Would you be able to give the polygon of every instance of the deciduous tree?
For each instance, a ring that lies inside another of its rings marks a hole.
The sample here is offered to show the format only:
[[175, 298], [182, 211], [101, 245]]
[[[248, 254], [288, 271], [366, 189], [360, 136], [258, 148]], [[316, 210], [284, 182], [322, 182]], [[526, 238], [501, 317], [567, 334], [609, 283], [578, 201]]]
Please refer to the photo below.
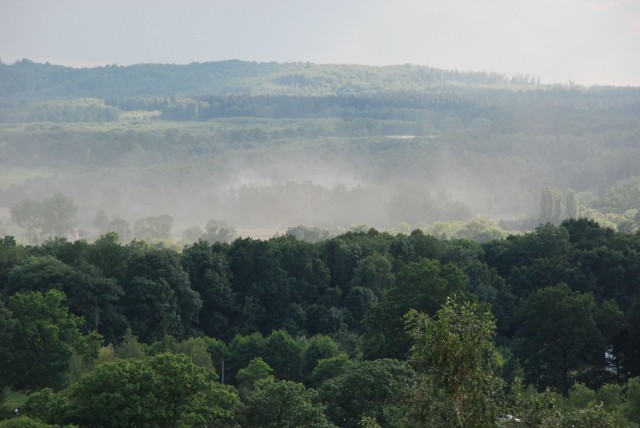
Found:
[[248, 428], [296, 428], [300, 427], [319, 428], [329, 428], [334, 426], [326, 418], [323, 412], [323, 406], [317, 402], [315, 390], [305, 388], [302, 384], [289, 381], [263, 381], [258, 383], [255, 389], [248, 394], [245, 400], [245, 408], [242, 413], [242, 425]]
[[492, 315], [475, 304], [448, 298], [443, 307], [439, 310], [434, 318], [412, 310], [407, 316], [408, 329], [414, 342], [411, 351], [411, 362], [420, 376], [412, 397], [412, 415], [424, 426], [460, 427], [494, 427], [497, 410], [497, 397], [502, 385], [497, 375], [498, 358], [493, 339], [495, 332], [495, 322]]
[[232, 389], [216, 382], [215, 372], [195, 366], [185, 355], [161, 354], [146, 360], [118, 360], [113, 363], [102, 364], [80, 379], [70, 390], [70, 421], [85, 426], [117, 427], [128, 426], [156, 426], [169, 427], [196, 426], [233, 426], [235, 413], [239, 406], [238, 397]]
[[605, 342], [596, 324], [597, 307], [591, 295], [571, 291], [566, 283], [538, 290], [527, 298], [517, 312], [517, 330], [513, 345], [514, 354], [519, 358], [525, 373], [525, 380], [542, 390], [548, 387], [554, 388], [567, 395], [574, 379], [589, 384], [593, 381], [593, 374], [604, 367]]
[[0, 372], [7, 374], [9, 384], [18, 389], [34, 390], [44, 387], [59, 388], [63, 386], [70, 357], [74, 349], [81, 353], [86, 350], [86, 342], [79, 329], [83, 320], [70, 314], [64, 305], [65, 295], [59, 290], [50, 290], [43, 294], [39, 292], [17, 293], [9, 299], [8, 308], [12, 315], [13, 324], [11, 334], [11, 341], [6, 352], [7, 358], [0, 362]]
[[25, 229], [27, 235], [28, 243], [33, 244], [35, 240], [38, 229], [42, 226], [43, 216], [42, 204], [41, 202], [29, 199], [24, 199], [11, 208], [11, 220], [19, 226]]

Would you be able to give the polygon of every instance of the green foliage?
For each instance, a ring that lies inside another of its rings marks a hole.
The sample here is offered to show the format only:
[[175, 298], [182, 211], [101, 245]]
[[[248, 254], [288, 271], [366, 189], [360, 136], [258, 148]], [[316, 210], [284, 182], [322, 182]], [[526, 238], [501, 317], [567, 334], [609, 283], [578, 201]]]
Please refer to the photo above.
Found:
[[213, 365], [211, 356], [208, 351], [208, 344], [203, 338], [189, 338], [176, 344], [175, 349], [175, 353], [183, 354], [187, 356], [191, 359], [192, 363], [199, 367], [205, 368], [215, 372], [215, 369]]
[[589, 381], [595, 370], [603, 366], [604, 354], [605, 350], [603, 337], [596, 325], [596, 303], [591, 295], [571, 291], [565, 283], [555, 286], [541, 289], [531, 294], [523, 303], [517, 313], [518, 327], [513, 346], [514, 353], [520, 360], [525, 371], [525, 380], [535, 385], [541, 390], [547, 387], [555, 388], [564, 394], [568, 394], [573, 377], [579, 381]]
[[202, 300], [202, 308], [199, 313], [199, 326], [205, 334], [211, 337], [223, 338], [227, 340], [232, 337], [235, 326], [230, 325], [229, 319], [235, 315], [238, 309], [235, 299], [236, 294], [231, 285], [231, 274], [228, 261], [224, 254], [217, 252], [205, 241], [198, 241], [184, 248], [181, 259], [181, 263], [188, 275], [192, 289], [198, 293]]
[[126, 320], [118, 303], [124, 292], [122, 288], [115, 279], [105, 277], [100, 269], [82, 260], [77, 263], [74, 274], [74, 279], [68, 283], [64, 290], [68, 297], [68, 304], [71, 311], [83, 317], [85, 321], [85, 329], [100, 334], [109, 342], [115, 342], [126, 327]]
[[83, 425], [114, 427], [137, 425], [148, 425], [172, 427], [187, 426], [232, 426], [236, 410], [240, 404], [234, 391], [215, 382], [215, 373], [195, 366], [186, 356], [166, 354], [161, 354], [146, 360], [119, 360], [113, 363], [101, 364], [71, 387], [69, 398], [70, 421]]
[[347, 366], [343, 365], [341, 373], [334, 377], [327, 378], [319, 388], [321, 401], [327, 406], [326, 412], [328, 417], [337, 425], [345, 427], [356, 427], [364, 415], [374, 418], [384, 426], [394, 426], [400, 417], [406, 410], [405, 406], [410, 395], [411, 384], [415, 373], [405, 362], [389, 359], [380, 359], [371, 361], [353, 362]]
[[412, 308], [430, 314], [434, 314], [444, 302], [448, 295], [462, 290], [468, 279], [461, 270], [452, 264], [442, 265], [437, 261], [424, 259], [420, 262], [412, 263], [402, 267], [398, 274], [395, 286], [386, 293], [384, 301], [370, 311], [365, 321], [365, 331], [363, 347], [363, 353], [366, 358], [373, 358], [387, 356], [402, 358], [406, 356], [410, 347], [410, 337], [405, 333], [404, 324], [402, 317]]
[[443, 222], [436, 222], [431, 226], [427, 228], [427, 231], [440, 239], [467, 239], [482, 243], [505, 238], [507, 236], [507, 232], [492, 221], [488, 219], [480, 217], [476, 217], [470, 220], [447, 223]]
[[519, 426], [521, 423], [528, 427], [540, 427], [547, 420], [557, 414], [558, 403], [560, 399], [558, 395], [547, 390], [541, 393], [537, 392], [531, 388], [525, 390], [519, 378], [511, 391], [511, 404], [505, 409], [508, 413], [498, 418], [503, 420], [505, 426]]
[[323, 406], [317, 403], [317, 393], [311, 389], [307, 389], [301, 384], [289, 381], [263, 381], [257, 383], [256, 388], [248, 394], [244, 401], [245, 407], [242, 412], [241, 419], [242, 426], [250, 428], [295, 428], [300, 427], [329, 428], [335, 426], [325, 419]]
[[304, 350], [303, 359], [305, 373], [310, 374], [314, 370], [320, 361], [335, 357], [337, 356], [339, 352], [338, 347], [334, 340], [330, 337], [323, 335], [316, 335], [309, 339]]
[[222, 372], [225, 360], [228, 360], [229, 355], [229, 351], [227, 345], [223, 341], [206, 336], [201, 339], [206, 343], [207, 348], [207, 352], [209, 353], [212, 363], [215, 369], [220, 375], [220, 379], [223, 384], [225, 379], [224, 377], [226, 374]]
[[151, 343], [146, 347], [147, 353], [149, 356], [153, 356], [161, 354], [168, 353], [175, 354], [178, 342], [174, 336], [167, 335], [156, 341]]
[[42, 257], [31, 257], [24, 263], [14, 268], [9, 274], [7, 285], [8, 292], [13, 294], [19, 291], [25, 292], [30, 291], [46, 292], [51, 289], [56, 289], [60, 291], [65, 291], [72, 287], [72, 282], [76, 280], [73, 269], [69, 266], [51, 255], [47, 255]]
[[247, 366], [238, 370], [236, 377], [239, 391], [249, 391], [253, 390], [257, 383], [261, 381], [274, 381], [273, 370], [261, 357], [257, 357], [252, 359]]
[[21, 409], [21, 414], [42, 421], [53, 424], [63, 424], [65, 420], [67, 408], [67, 403], [66, 399], [62, 394], [58, 394], [49, 388], [46, 388], [29, 394], [27, 401]]
[[382, 297], [385, 291], [392, 287], [395, 280], [395, 276], [392, 272], [392, 261], [387, 257], [377, 252], [359, 260], [356, 265], [351, 283], [351, 287], [364, 287], [372, 290], [378, 298]]
[[145, 358], [146, 354], [144, 346], [138, 342], [137, 338], [132, 333], [131, 329], [127, 329], [121, 343], [116, 348], [116, 356], [121, 359], [140, 359]]
[[542, 428], [571, 428], [575, 427], [594, 428], [615, 428], [617, 425], [613, 415], [605, 411], [600, 405], [587, 407], [586, 409], [569, 412], [557, 412], [544, 419], [541, 425]]
[[61, 291], [50, 290], [43, 294], [38, 292], [24, 293], [17, 293], [10, 298], [7, 306], [11, 314], [11, 342], [3, 345], [6, 358], [0, 361], [0, 372], [4, 373], [8, 384], [20, 389], [32, 390], [44, 387], [59, 388], [63, 386], [70, 358], [74, 350], [81, 352], [86, 349], [86, 342], [79, 330], [82, 320], [70, 314], [64, 304], [65, 296]]
[[310, 381], [313, 386], [318, 386], [327, 380], [336, 377], [348, 369], [351, 362], [347, 354], [341, 353], [334, 357], [319, 360], [311, 374]]
[[484, 311], [476, 304], [448, 298], [434, 319], [413, 310], [406, 316], [408, 329], [414, 342], [411, 351], [411, 361], [420, 377], [412, 398], [412, 415], [422, 424], [439, 426], [480, 427], [494, 426], [497, 413], [497, 399], [501, 386], [501, 381], [497, 375], [499, 360], [493, 341], [495, 330], [495, 322], [492, 315]]
[[24, 247], [17, 244], [14, 238], [10, 236], [5, 236], [0, 238], [0, 282], [2, 290], [6, 292], [6, 285], [10, 271], [15, 267], [23, 263], [28, 256]]
[[596, 391], [595, 391], [580, 383], [575, 383], [569, 391], [567, 402], [567, 407], [575, 409], [581, 409], [587, 407], [588, 404], [596, 401]]
[[98, 353], [95, 362], [96, 365], [106, 363], [110, 363], [116, 360], [116, 350], [110, 342], [107, 346], [103, 346], [98, 349]]
[[628, 380], [625, 396], [625, 402], [621, 406], [621, 412], [628, 421], [636, 424], [640, 424], [640, 377], [635, 377]]
[[[549, 298], [539, 311], [528, 311], [538, 291], [564, 281], [573, 295], [592, 296], [579, 301], [590, 316], [572, 320], [579, 325], [574, 340], [594, 324], [604, 340], [592, 350], [605, 358], [590, 358], [590, 348], [568, 365], [569, 399], [560, 399], [544, 417], [549, 421], [602, 400], [606, 411], [622, 410], [624, 393], [614, 384], [600, 385], [638, 374], [637, 284], [639, 243], [636, 235], [618, 233], [584, 220], [569, 220], [558, 226], [544, 225], [533, 232], [476, 245], [467, 241], [444, 242], [418, 231], [396, 237], [364, 227], [314, 245], [288, 237], [261, 241], [240, 239], [228, 245], [196, 243], [165, 257], [141, 243], [121, 246], [117, 236], [105, 235], [93, 244], [51, 240], [40, 246], [23, 247], [6, 238], [0, 246], [0, 282], [7, 300], [13, 292], [57, 288], [66, 292], [71, 313], [85, 316], [84, 329], [100, 331], [119, 351], [132, 343], [130, 338], [118, 345], [128, 324], [143, 342], [156, 342], [151, 352], [176, 351], [185, 338], [203, 333], [219, 339], [206, 339], [218, 370], [223, 357], [233, 374], [256, 357], [266, 355], [265, 344], [228, 350], [222, 341], [257, 331], [267, 337], [281, 328], [291, 336], [328, 332], [342, 345], [357, 343], [360, 319], [370, 316], [364, 350], [369, 359], [392, 351], [403, 358], [409, 347], [394, 325], [409, 308], [422, 305], [432, 316], [450, 292], [464, 290], [493, 310], [499, 324], [499, 341], [506, 348], [515, 336], [514, 349], [546, 329], [557, 335], [565, 323], [547, 320], [556, 312], [574, 314], [572, 303], [552, 311], [556, 298]], [[457, 209], [430, 184], [414, 187], [407, 176], [431, 183], [446, 166], [465, 173], [458, 183], [470, 193], [478, 189], [465, 182], [500, 183], [501, 194], [491, 199], [497, 213], [502, 200], [516, 200], [520, 209], [531, 212], [542, 186], [570, 185], [582, 190], [602, 189], [589, 206], [631, 221], [635, 215], [631, 187], [602, 188], [629, 174], [638, 175], [635, 150], [601, 143], [628, 140], [637, 134], [637, 120], [630, 121], [621, 97], [616, 101], [588, 90], [581, 94], [550, 89], [536, 95], [563, 107], [539, 112], [544, 103], [508, 92], [475, 92], [466, 88], [429, 96], [391, 94], [342, 97], [218, 97], [110, 100], [114, 108], [161, 110], [164, 117], [207, 119], [200, 123], [168, 123], [133, 112], [118, 123], [61, 125], [42, 124], [14, 125], [3, 128], [3, 153], [13, 165], [32, 161], [35, 168], [62, 165], [88, 187], [108, 175], [117, 181], [110, 192], [101, 184], [94, 191], [125, 202], [132, 196], [116, 178], [121, 173], [132, 185], [153, 183], [164, 192], [147, 191], [137, 202], [144, 206], [152, 198], [169, 200], [180, 191], [189, 199], [188, 211], [201, 203], [211, 209], [207, 215], [250, 223], [268, 215], [285, 225], [289, 219], [324, 210], [335, 201], [354, 201], [358, 208], [332, 213], [349, 225], [363, 223], [362, 214], [390, 201], [376, 224], [385, 227], [402, 214], [388, 205], [424, 208], [426, 215], [413, 221], [434, 218], [434, 212]], [[352, 177], [374, 177], [388, 184], [389, 194], [367, 184], [346, 188], [286, 182], [284, 155], [297, 160], [311, 157], [321, 163], [339, 156]], [[269, 186], [249, 185], [200, 197], [171, 183], [178, 175], [183, 183], [210, 180], [224, 187], [225, 161], [247, 157], [269, 163], [283, 181]], [[314, 386], [346, 374], [351, 363], [345, 355], [315, 362], [325, 354], [311, 355], [311, 338], [302, 354], [306, 374], [315, 365], [310, 381]], [[416, 267], [426, 257], [439, 261], [440, 270], [449, 263], [468, 278], [450, 289], [419, 285], [430, 276]], [[548, 220], [555, 222], [577, 210], [588, 213], [586, 195], [549, 191]], [[273, 85], [315, 91], [313, 71], [280, 74]], [[495, 226], [471, 220], [439, 227], [442, 233], [469, 238]], [[559, 351], [542, 356], [523, 351], [519, 354], [529, 382], [541, 380], [532, 374], [532, 357], [549, 375]], [[7, 203], [18, 201], [25, 195], [50, 196], [37, 190], [42, 180], [0, 191]], [[13, 315], [2, 316], [0, 309], [0, 353], [12, 343]], [[281, 119], [303, 114], [336, 116], [348, 110], [349, 119]], [[294, 201], [287, 210], [258, 208], [269, 201]], [[415, 139], [393, 140], [388, 130], [411, 131]], [[423, 389], [423, 400], [446, 397], [444, 390]], [[519, 375], [516, 358], [512, 357], [509, 384]], [[510, 413], [525, 421], [528, 414], [524, 406]], [[96, 172], [89, 177], [74, 167], [81, 163]], [[220, 119], [240, 112], [254, 117], [246, 119]], [[212, 200], [236, 203], [231, 209], [219, 208]], [[197, 300], [186, 284], [203, 299], [203, 306], [196, 310]], [[78, 200], [84, 210], [97, 196]], [[535, 352], [558, 343], [530, 345]], [[200, 345], [185, 350], [205, 357]], [[402, 175], [390, 171], [393, 164], [403, 165]], [[560, 161], [570, 177], [553, 169]], [[128, 173], [145, 170], [146, 181]], [[51, 175], [46, 186], [53, 189], [58, 179]], [[523, 126], [538, 118], [535, 131]], [[127, 296], [108, 291], [123, 286]], [[366, 142], [343, 137], [367, 135]], [[573, 161], [561, 160], [560, 153], [570, 153]], [[446, 129], [456, 133], [455, 138], [439, 134]], [[519, 171], [535, 171], [536, 177], [520, 175]], [[464, 113], [451, 104], [464, 101]], [[584, 106], [576, 116], [566, 111]], [[497, 99], [500, 109], [486, 108]], [[514, 318], [516, 303], [523, 315]], [[626, 396], [634, 397], [632, 381]], [[615, 111], [601, 105], [614, 102]], [[526, 320], [532, 327], [528, 333], [523, 326]], [[428, 130], [429, 138], [414, 131]], [[102, 229], [111, 217], [101, 218]], [[104, 160], [112, 170], [98, 166]]]
[[264, 355], [265, 362], [273, 369], [275, 377], [282, 380], [300, 381], [302, 379], [303, 359], [303, 349], [300, 343], [295, 340], [285, 330], [278, 330], [273, 332], [266, 340]]
[[75, 383], [82, 375], [90, 370], [90, 367], [85, 362], [85, 360], [82, 355], [78, 354], [75, 350], [73, 350], [68, 362], [68, 368], [66, 376], [66, 383], [71, 384]]
[[381, 426], [379, 425], [374, 417], [367, 416], [363, 416], [361, 420], [358, 424], [358, 428], [381, 428]]
[[[118, 367], [131, 359], [142, 379], [160, 393], [155, 369], [149, 368], [148, 359], [167, 353], [189, 362], [214, 382], [224, 363], [224, 382], [239, 386], [244, 400], [265, 380], [293, 379], [318, 388], [328, 415], [335, 425], [377, 424], [381, 426], [459, 425], [459, 410], [478, 412], [476, 427], [487, 425], [492, 413], [505, 426], [551, 426], [571, 424], [609, 424], [613, 414], [619, 427], [634, 421], [634, 379], [623, 387], [626, 378], [637, 375], [640, 302], [636, 288], [640, 247], [638, 236], [617, 232], [585, 219], [569, 219], [558, 225], [545, 224], [531, 232], [481, 244], [468, 240], [441, 241], [420, 231], [395, 236], [364, 227], [315, 244], [284, 235], [267, 240], [237, 239], [230, 244], [199, 241], [179, 249], [154, 247], [137, 240], [123, 246], [112, 232], [92, 242], [51, 239], [40, 245], [23, 247], [9, 237], [0, 240], [0, 282], [5, 299], [0, 306], [0, 383], [13, 385], [14, 368], [5, 369], [18, 342], [14, 337], [18, 322], [10, 302], [20, 296], [62, 290], [68, 295], [63, 313], [84, 316], [83, 321], [73, 317], [75, 329], [96, 330], [105, 337], [76, 335], [63, 347], [54, 367], [40, 357], [55, 355], [47, 349], [17, 361], [38, 375], [34, 391], [48, 384], [56, 389], [71, 381], [77, 385], [105, 364]], [[412, 308], [426, 311], [424, 335], [447, 346], [424, 345], [421, 353], [440, 353], [448, 358], [417, 361], [418, 375], [400, 361], [361, 361], [391, 354], [404, 359], [410, 354], [411, 332], [404, 331], [404, 315]], [[29, 347], [50, 341], [52, 321], [40, 321], [49, 310], [38, 307], [23, 318], [28, 319]], [[506, 362], [497, 368], [495, 349], [485, 348], [478, 330], [487, 325], [487, 310], [492, 311], [498, 324], [496, 339]], [[62, 416], [72, 414], [71, 387], [61, 393], [33, 397], [44, 412], [49, 398], [64, 408], [57, 423], [74, 422]], [[442, 333], [447, 325], [438, 315], [447, 309], [460, 327], [471, 323], [468, 336]], [[453, 304], [442, 305], [453, 295], [467, 296], [478, 303], [464, 303], [470, 314], [456, 318]], [[506, 379], [505, 398], [482, 382], [495, 379], [498, 369]], [[461, 359], [480, 360], [486, 358], [485, 378], [478, 377], [473, 364], [456, 365]], [[208, 415], [205, 407], [183, 418], [185, 426], [199, 426], [199, 414]], [[567, 397], [554, 393], [535, 393], [546, 384], [560, 390], [566, 379]], [[167, 367], [167, 379], [191, 378]], [[45, 383], [58, 368], [62, 371], [56, 385]], [[460, 398], [464, 393], [473, 397], [475, 408]], [[124, 389], [129, 382], [113, 383], [113, 390]], [[471, 393], [460, 378], [476, 385]], [[48, 424], [56, 417], [37, 415]], [[446, 389], [447, 382], [459, 386], [456, 391]], [[519, 378], [534, 386], [522, 387]], [[141, 394], [153, 393], [141, 386]], [[564, 281], [566, 285], [547, 287]]]
[[345, 297], [344, 302], [344, 307], [349, 310], [350, 313], [356, 321], [362, 321], [373, 307], [378, 303], [378, 299], [374, 293], [368, 288], [356, 286], [356, 287], [351, 288]]
[[254, 333], [246, 336], [236, 335], [229, 344], [228, 349], [229, 360], [225, 367], [229, 375], [227, 378], [229, 383], [234, 383], [235, 376], [239, 369], [246, 367], [253, 358], [264, 356], [265, 354], [266, 340], [258, 333]]
[[121, 246], [119, 235], [113, 232], [109, 232], [99, 237], [89, 249], [87, 256], [87, 261], [98, 268], [107, 278], [123, 279], [126, 275], [127, 266], [134, 254], [137, 250], [132, 246]]
[[7, 308], [2, 300], [0, 300], [0, 370], [0, 396], [0, 403], [2, 403], [5, 395], [5, 389], [12, 381], [9, 375], [9, 367], [1, 363], [10, 360], [11, 349], [13, 340], [12, 341], [16, 322], [13, 318], [12, 312]]
[[134, 256], [128, 264], [129, 280], [122, 285], [125, 292], [124, 301], [127, 308], [125, 312], [131, 326], [133, 333], [140, 337], [143, 342], [157, 340], [165, 336], [170, 335], [180, 338], [192, 332], [198, 318], [198, 314], [202, 304], [200, 296], [191, 287], [188, 275], [181, 266], [179, 255], [169, 249], [150, 249]]
[[53, 428], [54, 426], [43, 423], [35, 419], [30, 418], [26, 416], [21, 416], [16, 418], [0, 421], [0, 428]]
[[640, 376], [640, 366], [637, 365], [640, 363], [640, 297], [636, 296], [632, 301], [627, 311], [625, 319], [626, 328], [626, 332], [628, 335], [628, 339], [622, 348], [623, 357], [625, 361], [624, 366], [629, 373], [628, 377], [636, 377]]
[[[70, 266], [52, 255], [46, 255], [38, 257], [31, 257], [24, 263], [10, 271], [6, 287], [11, 294], [20, 291], [38, 291], [43, 292], [53, 289], [61, 290], [66, 294], [68, 307], [73, 313], [83, 317], [85, 330], [99, 332], [110, 341], [115, 341], [118, 335], [124, 328], [126, 322], [120, 310], [115, 304], [123, 294], [123, 290], [114, 279], [104, 277], [99, 269], [83, 260], [70, 260], [70, 263], [76, 263], [75, 267]], [[59, 246], [59, 252], [73, 251], [74, 244], [64, 242], [49, 241], [42, 245]]]
[[615, 384], [604, 384], [601, 388], [597, 390], [595, 402], [601, 403], [606, 411], [610, 412], [614, 412], [622, 402], [623, 398], [623, 389], [621, 385]]

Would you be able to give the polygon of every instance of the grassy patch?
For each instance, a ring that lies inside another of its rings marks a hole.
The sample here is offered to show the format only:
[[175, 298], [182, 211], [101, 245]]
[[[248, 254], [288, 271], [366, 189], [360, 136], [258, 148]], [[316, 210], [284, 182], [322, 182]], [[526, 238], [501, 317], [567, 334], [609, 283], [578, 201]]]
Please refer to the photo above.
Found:
[[0, 420], [9, 418], [14, 416], [14, 408], [22, 408], [27, 399], [28, 394], [24, 392], [18, 391], [14, 391], [7, 389], [6, 391], [5, 389], [4, 400], [1, 407], [0, 405]]

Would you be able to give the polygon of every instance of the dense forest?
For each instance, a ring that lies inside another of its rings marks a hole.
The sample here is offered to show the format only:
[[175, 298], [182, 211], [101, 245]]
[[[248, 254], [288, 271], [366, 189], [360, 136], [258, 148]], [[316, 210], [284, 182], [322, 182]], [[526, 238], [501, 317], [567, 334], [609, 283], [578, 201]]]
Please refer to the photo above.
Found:
[[93, 241], [53, 239], [36, 246], [23, 246], [7, 235], [0, 243], [0, 277], [3, 298], [0, 307], [0, 382], [7, 387], [4, 418], [20, 403], [21, 418], [9, 418], [2, 426], [30, 419], [34, 426], [75, 424], [81, 426], [239, 426], [257, 427], [334, 426], [456, 426], [633, 427], [640, 423], [640, 296], [637, 285], [640, 272], [640, 235], [617, 232], [584, 218], [537, 226], [532, 232], [479, 243], [469, 240], [441, 240], [420, 231], [394, 235], [370, 229], [308, 243], [290, 234], [265, 240], [238, 238], [229, 243], [198, 241], [179, 250], [135, 240], [124, 246], [113, 232]]
[[536, 77], [450, 71], [409, 65], [382, 67], [262, 63], [235, 61], [181, 65], [149, 64], [76, 69], [25, 60], [0, 66], [0, 326], [0, 427], [139, 427], [605, 427], [637, 428], [640, 416], [640, 88], [594, 87], [542, 84]]

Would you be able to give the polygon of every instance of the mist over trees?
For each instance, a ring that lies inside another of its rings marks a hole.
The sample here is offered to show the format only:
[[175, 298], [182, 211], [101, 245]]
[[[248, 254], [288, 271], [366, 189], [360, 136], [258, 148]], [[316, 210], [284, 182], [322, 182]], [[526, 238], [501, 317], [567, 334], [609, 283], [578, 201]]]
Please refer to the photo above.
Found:
[[0, 427], [20, 426], [475, 427], [636, 427], [640, 422], [640, 296], [637, 285], [640, 272], [640, 89], [543, 85], [535, 77], [449, 71], [414, 66], [373, 67], [229, 61], [181, 66], [152, 64], [76, 69], [25, 61], [0, 65], [0, 386]]
[[[231, 61], [181, 66], [153, 65], [75, 69], [26, 61], [0, 65], [0, 111], [2, 180], [0, 198], [6, 210], [62, 193], [77, 203], [77, 220], [72, 231], [56, 231], [71, 236], [90, 236], [116, 229], [125, 241], [137, 236], [143, 239], [196, 239], [202, 235], [193, 230], [184, 236], [188, 227], [204, 227], [212, 220], [222, 222], [243, 235], [269, 237], [300, 225], [339, 233], [361, 224], [387, 230], [402, 226], [427, 228], [437, 222], [468, 221], [479, 215], [510, 229], [529, 230], [540, 223], [584, 216], [622, 230], [635, 230], [638, 222], [638, 88], [542, 85], [534, 78], [515, 78], [489, 73], [465, 73], [413, 66], [376, 67], [262, 63]], [[11, 227], [18, 224], [0, 210], [1, 227], [30, 243], [54, 233], [23, 220], [24, 234]], [[158, 215], [170, 215], [173, 221], [170, 234], [144, 222]], [[115, 224], [92, 224], [99, 211]]]

